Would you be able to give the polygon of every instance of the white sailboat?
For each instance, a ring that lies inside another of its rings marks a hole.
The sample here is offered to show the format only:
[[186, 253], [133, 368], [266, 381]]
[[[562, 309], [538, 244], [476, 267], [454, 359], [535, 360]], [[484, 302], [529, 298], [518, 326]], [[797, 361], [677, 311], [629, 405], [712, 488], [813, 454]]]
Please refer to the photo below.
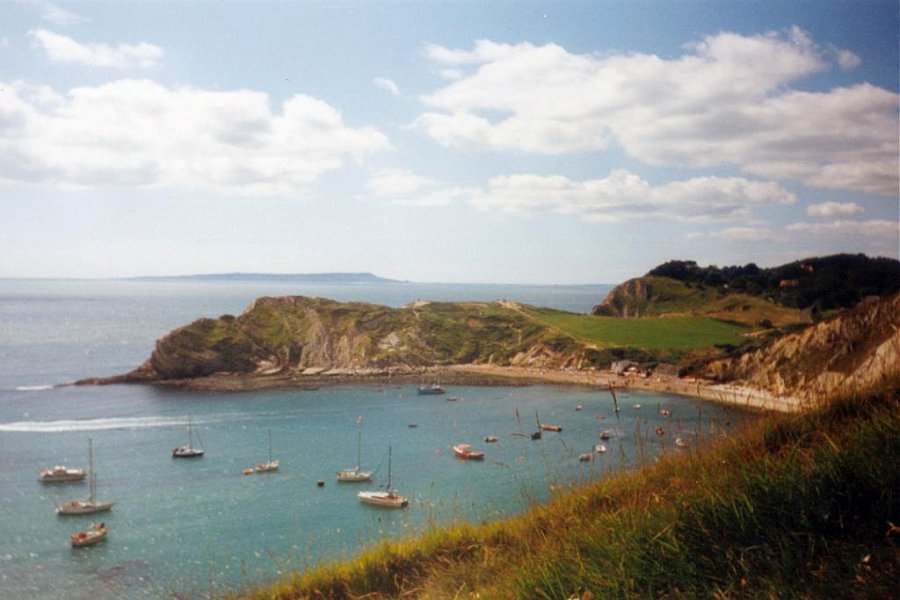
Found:
[[378, 506], [390, 508], [400, 508], [408, 506], [408, 499], [400, 495], [392, 488], [391, 469], [391, 448], [389, 445], [388, 466], [388, 478], [387, 485], [384, 491], [363, 491], [358, 493], [358, 497], [361, 502]]
[[89, 493], [88, 498], [72, 500], [57, 506], [55, 510], [58, 515], [73, 515], [90, 514], [109, 510], [114, 506], [115, 502], [99, 502], [95, 500], [95, 495], [96, 477], [93, 466], [92, 439], [89, 439]]
[[361, 430], [358, 434], [358, 453], [356, 466], [352, 468], [338, 471], [336, 475], [339, 482], [359, 482], [371, 480], [372, 476], [372, 471], [363, 471], [361, 467]]
[[276, 471], [279, 467], [279, 460], [273, 460], [272, 455], [272, 446], [271, 429], [268, 430], [269, 454], [269, 461], [258, 463], [257, 465], [253, 470], [258, 473], [269, 472]]
[[194, 448], [193, 445], [192, 422], [192, 418], [189, 416], [188, 426], [189, 440], [187, 445], [176, 447], [172, 449], [172, 454], [173, 458], [194, 458], [203, 456], [204, 452], [203, 448]]

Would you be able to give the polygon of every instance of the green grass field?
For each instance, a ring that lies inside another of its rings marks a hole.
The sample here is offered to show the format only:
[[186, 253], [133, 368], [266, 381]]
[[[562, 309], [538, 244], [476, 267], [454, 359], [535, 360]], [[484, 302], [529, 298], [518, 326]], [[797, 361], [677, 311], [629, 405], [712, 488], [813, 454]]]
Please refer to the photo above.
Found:
[[740, 344], [748, 328], [701, 316], [685, 316], [658, 318], [627, 319], [595, 316], [547, 310], [537, 310], [530, 313], [534, 318], [553, 326], [581, 341], [603, 347], [632, 347], [650, 350], [686, 350], [712, 347], [717, 344]]

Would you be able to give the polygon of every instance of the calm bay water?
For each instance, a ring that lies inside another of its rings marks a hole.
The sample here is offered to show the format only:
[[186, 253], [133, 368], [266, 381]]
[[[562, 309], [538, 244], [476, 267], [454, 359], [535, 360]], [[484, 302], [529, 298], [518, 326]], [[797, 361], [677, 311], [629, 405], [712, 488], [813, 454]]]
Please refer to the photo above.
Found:
[[[609, 394], [596, 389], [547, 386], [481, 388], [455, 387], [447, 391], [460, 400], [416, 395], [414, 386], [348, 386], [226, 394], [167, 390], [148, 386], [50, 387], [56, 383], [128, 371], [148, 356], [157, 337], [197, 317], [239, 312], [259, 295], [303, 294], [400, 306], [413, 300], [508, 299], [584, 313], [601, 300], [610, 286], [469, 286], [398, 284], [370, 286], [263, 283], [0, 281], [0, 598], [142, 598], [179, 594], [202, 597], [209, 593], [277, 579], [289, 570], [354, 553], [384, 538], [413, 535], [434, 524], [465, 520], [479, 522], [513, 514], [549, 497], [551, 486], [594, 480], [673, 448], [675, 434], [705, 439], [733, 427], [744, 415], [690, 399], [646, 394], [620, 394], [623, 409], [617, 420]], [[111, 531], [107, 542], [78, 551], [69, 548], [67, 535], [91, 523], [92, 517], [57, 517], [53, 505], [87, 494], [87, 484], [40, 484], [37, 470], [51, 465], [87, 466], [88, 438], [93, 440], [99, 499], [118, 501], [112, 511], [101, 515]], [[355, 492], [385, 483], [387, 447], [393, 448], [394, 485], [412, 501], [405, 511], [388, 511], [360, 505]], [[333, 472], [355, 464], [357, 431], [362, 431], [363, 466], [377, 471], [372, 484], [337, 484]], [[168, 450], [186, 440], [188, 415], [208, 454], [197, 460], [173, 460]], [[463, 441], [487, 452], [483, 463], [455, 461], [449, 446]], [[280, 471], [243, 476], [240, 471], [268, 458], [268, 431]], [[534, 432], [537, 411], [541, 420], [562, 425], [562, 433], [545, 433], [541, 442], [517, 434]], [[604, 428], [612, 433], [607, 452], [582, 463], [577, 456], [592, 450]], [[668, 431], [661, 439], [651, 432], [658, 423]], [[672, 418], [659, 416], [657, 405], [671, 409]], [[489, 433], [499, 437], [496, 444], [482, 442]]]

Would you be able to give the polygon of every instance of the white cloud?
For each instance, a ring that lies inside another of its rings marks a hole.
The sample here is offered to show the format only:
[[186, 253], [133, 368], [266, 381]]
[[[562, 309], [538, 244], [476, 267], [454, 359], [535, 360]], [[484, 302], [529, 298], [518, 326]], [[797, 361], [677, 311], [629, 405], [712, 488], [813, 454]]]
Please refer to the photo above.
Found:
[[427, 196], [427, 203], [465, 201], [484, 211], [529, 215], [549, 212], [570, 215], [592, 222], [614, 222], [664, 220], [704, 222], [733, 220], [747, 217], [754, 206], [791, 203], [797, 200], [792, 193], [776, 184], [736, 178], [706, 177], [674, 182], [654, 187], [633, 173], [623, 170], [615, 170], [607, 178], [581, 181], [574, 181], [562, 176], [523, 174], [491, 178], [486, 189], [457, 188]]
[[864, 212], [863, 208], [857, 204], [852, 202], [848, 203], [841, 203], [829, 201], [819, 204], [811, 205], [807, 207], [807, 215], [815, 217], [825, 217], [850, 216]]
[[769, 228], [745, 227], [732, 227], [716, 232], [710, 233], [708, 237], [715, 239], [739, 242], [757, 243], [777, 240], [775, 235]]
[[407, 196], [416, 192], [423, 188], [433, 186], [435, 180], [401, 169], [382, 169], [372, 175], [366, 185], [367, 189], [377, 197], [392, 197]]
[[860, 57], [851, 51], [843, 49], [836, 49], [838, 66], [843, 70], [850, 70], [860, 65], [861, 61]]
[[393, 95], [396, 96], [400, 95], [400, 91], [398, 87], [394, 81], [387, 78], [378, 77], [373, 80], [373, 82], [376, 86], [382, 89], [387, 91]]
[[810, 235], [847, 236], [867, 238], [880, 237], [892, 238], [896, 241], [900, 232], [900, 223], [884, 220], [852, 221], [842, 220], [826, 223], [809, 223], [801, 222], [786, 226], [788, 231]]
[[648, 164], [699, 167], [734, 165], [747, 172], [769, 178], [797, 179], [818, 187], [864, 191], [895, 196], [898, 189], [898, 94], [866, 83], [820, 92], [800, 91], [790, 88], [796, 81], [833, 67], [828, 59], [851, 67], [853, 54], [819, 47], [802, 31], [796, 28], [784, 33], [749, 36], [720, 32], [686, 48], [684, 55], [671, 59], [645, 54], [592, 55], [570, 53], [558, 45], [504, 44], [479, 40], [470, 51], [427, 46], [425, 56], [438, 66], [455, 68], [460, 77], [421, 99], [430, 109], [415, 120], [413, 126], [448, 147], [472, 146], [549, 155], [604, 150], [615, 140], [629, 155]]
[[42, 29], [28, 31], [29, 34], [38, 46], [42, 48], [50, 59], [55, 62], [82, 64], [87, 66], [124, 68], [133, 67], [150, 67], [156, 65], [163, 55], [163, 50], [159, 47], [148, 43], [142, 42], [136, 45], [120, 44], [114, 47], [106, 44], [93, 43], [83, 44], [67, 36], [58, 34]]
[[51, 23], [58, 26], [68, 26], [87, 21], [84, 17], [63, 8], [52, 2], [39, 2], [42, 12], [42, 18]]
[[0, 96], [0, 182], [11, 184], [28, 183], [67, 188], [97, 187], [123, 185], [146, 186], [196, 186], [234, 193], [288, 194], [317, 179], [323, 172], [341, 167], [346, 157], [360, 158], [389, 146], [386, 136], [373, 127], [351, 128], [344, 124], [339, 111], [320, 100], [300, 94], [285, 100], [278, 111], [273, 111], [267, 93], [246, 90], [210, 91], [193, 88], [169, 88], [148, 80], [120, 80], [93, 87], [75, 87], [63, 95], [45, 86], [37, 87], [18, 82], [2, 83], [5, 93]]

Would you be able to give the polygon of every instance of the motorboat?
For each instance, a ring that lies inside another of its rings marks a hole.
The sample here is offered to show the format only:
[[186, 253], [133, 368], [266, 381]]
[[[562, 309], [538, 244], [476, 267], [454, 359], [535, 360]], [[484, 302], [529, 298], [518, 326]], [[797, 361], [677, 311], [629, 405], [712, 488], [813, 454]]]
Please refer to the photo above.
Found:
[[81, 481], [85, 479], [86, 473], [84, 469], [77, 469], [69, 468], [63, 465], [59, 465], [52, 468], [44, 469], [39, 472], [39, 481], [46, 483], [65, 482]]
[[468, 444], [458, 444], [453, 447], [454, 454], [459, 458], [470, 460], [480, 460], [484, 458], [484, 452], [475, 450]]
[[107, 538], [107, 529], [102, 521], [100, 524], [93, 524], [86, 530], [80, 531], [70, 536], [70, 542], [73, 547], [84, 547], [93, 545]]
[[417, 391], [417, 395], [440, 395], [445, 393], [444, 388], [439, 385], [435, 383], [436, 384], [418, 386]]

